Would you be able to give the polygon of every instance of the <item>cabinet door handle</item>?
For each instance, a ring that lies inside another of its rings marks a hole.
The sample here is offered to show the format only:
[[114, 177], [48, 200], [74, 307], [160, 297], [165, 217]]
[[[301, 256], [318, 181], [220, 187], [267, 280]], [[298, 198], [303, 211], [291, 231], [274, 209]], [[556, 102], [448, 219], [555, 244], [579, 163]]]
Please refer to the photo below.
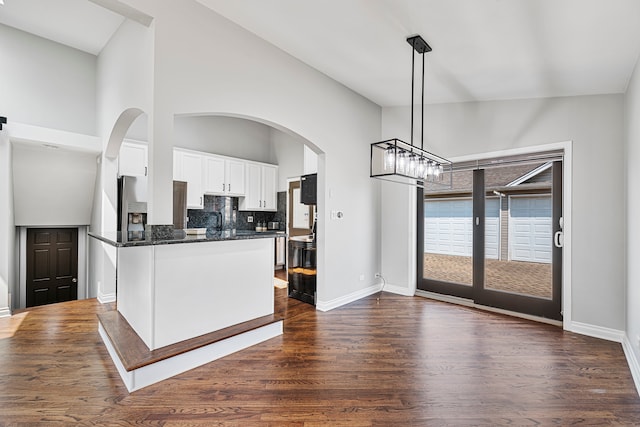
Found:
[[200, 205], [203, 205], [203, 198], [201, 195], [200, 200]]
[[146, 165], [144, 168], [144, 176], [147, 176], [148, 169]]
[[228, 192], [231, 192], [231, 186], [232, 185], [228, 184]]
[[222, 190], [224, 193], [225, 189], [225, 185], [223, 182], [222, 186]]
[[259, 203], [259, 207], [262, 207], [262, 202], [260, 199]]

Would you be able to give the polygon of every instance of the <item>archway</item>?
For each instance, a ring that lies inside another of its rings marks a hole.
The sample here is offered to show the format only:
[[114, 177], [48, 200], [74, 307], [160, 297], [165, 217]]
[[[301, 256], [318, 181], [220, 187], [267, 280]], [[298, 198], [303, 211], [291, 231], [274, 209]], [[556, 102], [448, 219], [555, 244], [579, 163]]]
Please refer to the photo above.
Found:
[[134, 108], [129, 108], [122, 112], [116, 121], [112, 129], [105, 151], [105, 157], [111, 159], [115, 159], [118, 155], [122, 143], [133, 122], [145, 112], [139, 108], [133, 107]]
[[[237, 209], [238, 229], [247, 231], [251, 226], [246, 222], [266, 226], [269, 221], [274, 221], [276, 227], [289, 232], [289, 237], [295, 236], [289, 230], [289, 220], [294, 217], [291, 213], [292, 192], [289, 184], [293, 181], [298, 182], [298, 194], [300, 190], [300, 176], [317, 173], [319, 178], [318, 199], [313, 208], [317, 210], [319, 219], [317, 237], [314, 243], [312, 260], [317, 261], [318, 278], [317, 287], [318, 296], [323, 293], [321, 283], [324, 275], [325, 220], [324, 211], [324, 154], [318, 146], [300, 134], [282, 125], [257, 117], [240, 114], [218, 113], [199, 113], [174, 115], [173, 137], [176, 147], [251, 161], [278, 165], [277, 192], [278, 208], [274, 216], [262, 211], [250, 209], [242, 201], [237, 205], [232, 203], [230, 208], [220, 212], [221, 218]], [[305, 230], [296, 230], [297, 234], [312, 235], [314, 217], [311, 209], [307, 209]], [[217, 209], [224, 204], [220, 201], [206, 198], [211, 196], [205, 195], [204, 205], [205, 211], [213, 206]], [[196, 224], [190, 223], [189, 227], [202, 227], [206, 224], [222, 222], [227, 223], [228, 219], [211, 221], [202, 219]], [[306, 167], [310, 164], [304, 161], [311, 157], [315, 158], [313, 169]], [[188, 218], [199, 218], [201, 213], [193, 211], [188, 214]], [[288, 261], [282, 264], [276, 263], [276, 269], [283, 267], [287, 271]], [[280, 257], [276, 246], [276, 260]], [[306, 267], [305, 272], [312, 270]]]

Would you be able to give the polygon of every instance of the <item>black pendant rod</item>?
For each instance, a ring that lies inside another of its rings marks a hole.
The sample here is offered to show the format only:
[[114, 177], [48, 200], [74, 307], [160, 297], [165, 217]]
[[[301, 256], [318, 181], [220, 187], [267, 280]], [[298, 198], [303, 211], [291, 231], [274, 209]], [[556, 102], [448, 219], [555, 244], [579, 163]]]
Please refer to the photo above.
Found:
[[411, 140], [410, 138], [411, 145], [413, 148], [414, 114], [414, 75], [415, 71], [414, 60], [416, 51], [422, 55], [422, 98], [422, 115], [421, 122], [422, 126], [421, 131], [421, 149], [424, 150], [424, 80], [425, 64], [424, 53], [432, 51], [432, 49], [424, 39], [419, 35], [415, 35], [407, 38], [407, 42], [413, 47], [412, 56], [412, 84], [411, 88], [412, 92], [411, 97]]
[[412, 49], [412, 61], [411, 84], [411, 127], [410, 144], [413, 149], [414, 131], [414, 68], [415, 68], [414, 64], [415, 60], [415, 49]]
[[423, 52], [422, 55], [422, 86], [421, 101], [422, 107], [421, 116], [422, 114], [421, 123], [421, 149], [425, 150], [424, 149], [424, 84], [425, 78], [424, 80], [425, 66], [425, 56]]

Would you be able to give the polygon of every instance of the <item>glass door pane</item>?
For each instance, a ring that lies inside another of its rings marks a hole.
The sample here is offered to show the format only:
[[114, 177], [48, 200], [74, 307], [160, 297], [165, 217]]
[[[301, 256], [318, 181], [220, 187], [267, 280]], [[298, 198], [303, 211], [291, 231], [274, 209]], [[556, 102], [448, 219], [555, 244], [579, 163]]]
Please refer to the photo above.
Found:
[[473, 265], [472, 261], [473, 241], [473, 226], [472, 171], [453, 172], [452, 182], [453, 188], [444, 190], [440, 187], [425, 183], [422, 211], [422, 224], [423, 251], [422, 282], [428, 284], [426, 290], [441, 292], [447, 288], [446, 292], [457, 296], [470, 297], [473, 283]]
[[472, 287], [472, 199], [468, 197], [461, 197], [452, 199], [435, 199], [427, 198], [424, 202], [424, 222], [425, 238], [424, 277], [439, 281], [456, 283]]
[[562, 160], [557, 158], [552, 160], [542, 160], [537, 163], [518, 163], [453, 172], [452, 188], [445, 190], [425, 186], [417, 192], [422, 202], [418, 204], [418, 238], [420, 254], [418, 260], [418, 289], [470, 299], [479, 304], [527, 314], [561, 320], [562, 256], [561, 240], [562, 226]]
[[546, 299], [552, 299], [552, 251], [553, 247], [552, 224], [552, 162], [502, 167], [485, 170], [485, 186], [486, 196], [484, 289], [493, 290]]

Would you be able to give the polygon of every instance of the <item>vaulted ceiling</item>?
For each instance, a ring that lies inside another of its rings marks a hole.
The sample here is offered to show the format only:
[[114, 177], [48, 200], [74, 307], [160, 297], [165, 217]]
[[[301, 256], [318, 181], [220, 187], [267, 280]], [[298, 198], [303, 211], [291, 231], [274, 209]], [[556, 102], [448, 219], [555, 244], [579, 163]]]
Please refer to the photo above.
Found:
[[[382, 106], [409, 105], [412, 48], [404, 41], [408, 35], [421, 34], [434, 49], [426, 54], [425, 93], [427, 103], [458, 102], [582, 95], [624, 92], [640, 52], [640, 1], [634, 0], [332, 0], [312, 1], [290, 0], [197, 0], [202, 4], [378, 104]], [[4, 0], [5, 5], [0, 7], [0, 22], [97, 55], [122, 21], [122, 17], [95, 4], [108, 1], [57, 0], [53, 9], [50, 0]]]

